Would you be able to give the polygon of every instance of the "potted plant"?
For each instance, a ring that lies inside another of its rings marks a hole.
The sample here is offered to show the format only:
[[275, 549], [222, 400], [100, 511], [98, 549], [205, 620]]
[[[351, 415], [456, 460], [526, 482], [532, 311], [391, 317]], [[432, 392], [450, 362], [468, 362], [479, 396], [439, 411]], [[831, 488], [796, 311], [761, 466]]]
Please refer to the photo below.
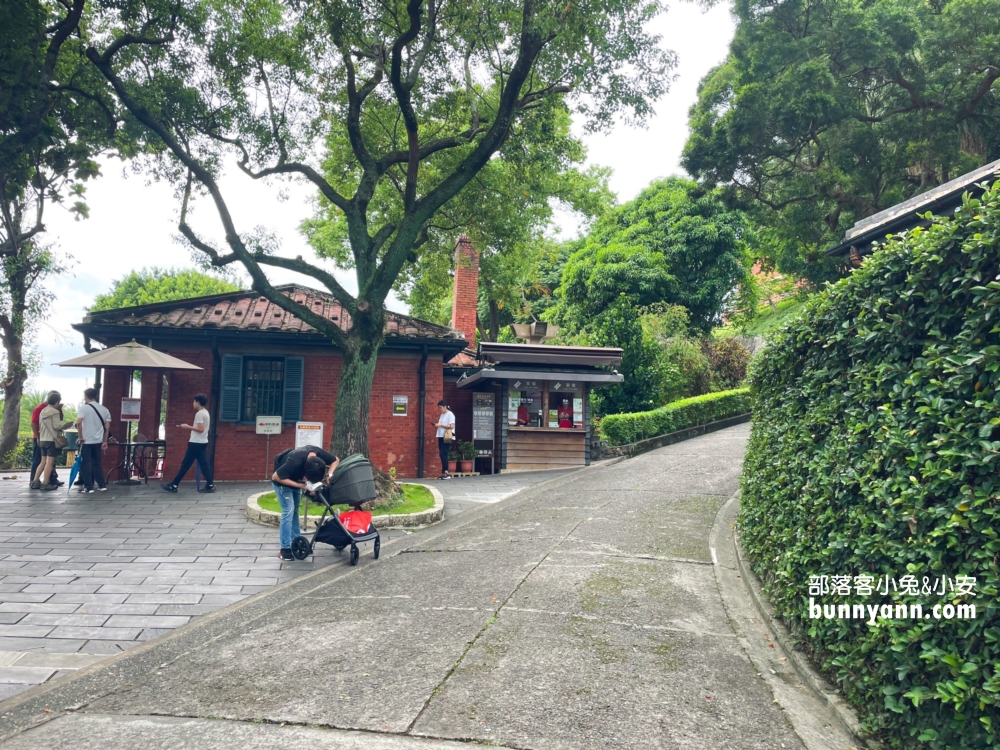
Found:
[[450, 452], [448, 458], [448, 474], [455, 474], [458, 470], [458, 460], [460, 457], [460, 449], [461, 441], [454, 440], [452, 443]]
[[461, 473], [470, 473], [474, 471], [474, 463], [476, 456], [476, 448], [472, 442], [463, 441], [459, 441], [458, 447], [459, 465], [459, 469]]

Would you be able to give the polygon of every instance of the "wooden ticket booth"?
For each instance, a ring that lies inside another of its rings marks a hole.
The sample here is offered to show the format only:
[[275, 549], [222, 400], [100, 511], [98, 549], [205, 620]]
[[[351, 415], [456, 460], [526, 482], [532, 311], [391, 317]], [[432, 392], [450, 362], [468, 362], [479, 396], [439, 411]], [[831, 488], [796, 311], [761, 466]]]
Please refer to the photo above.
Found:
[[589, 396], [593, 388], [622, 382], [623, 376], [613, 368], [621, 363], [621, 349], [490, 343], [485, 341], [478, 349], [479, 367], [464, 374], [456, 384], [459, 389], [470, 388], [476, 393], [474, 419], [476, 444], [482, 458], [490, 445], [478, 439], [487, 432], [484, 420], [488, 413], [482, 407], [492, 403], [492, 465], [495, 471], [524, 471], [584, 466], [590, 463], [590, 419]]

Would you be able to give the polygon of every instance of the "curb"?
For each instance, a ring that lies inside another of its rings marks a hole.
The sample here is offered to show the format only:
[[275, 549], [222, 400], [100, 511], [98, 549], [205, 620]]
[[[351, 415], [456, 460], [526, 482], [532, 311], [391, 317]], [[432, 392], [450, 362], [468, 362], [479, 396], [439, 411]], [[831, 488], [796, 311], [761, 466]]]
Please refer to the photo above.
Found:
[[876, 747], [865, 741], [860, 723], [855, 712], [836, 690], [816, 669], [805, 654], [798, 649], [790, 633], [784, 623], [773, 615], [773, 611], [762, 590], [761, 581], [746, 562], [735, 528], [731, 537], [735, 555], [744, 586], [758, 611], [770, 627], [775, 639], [787, 654], [798, 676], [817, 698], [826, 704], [843, 730], [851, 734], [861, 747]]
[[[377, 521], [377, 527], [381, 529], [390, 529], [413, 528], [426, 526], [442, 520], [444, 513], [444, 498], [436, 488], [421, 484], [431, 492], [434, 498], [434, 506], [430, 509], [410, 514], [386, 514], [373, 517], [373, 521]], [[264, 509], [259, 506], [258, 500], [271, 491], [253, 494], [246, 501], [245, 514], [249, 520], [258, 524], [279, 527], [281, 513]], [[313, 528], [321, 517], [317, 515], [309, 515], [302, 530], [308, 530], [312, 521]]]

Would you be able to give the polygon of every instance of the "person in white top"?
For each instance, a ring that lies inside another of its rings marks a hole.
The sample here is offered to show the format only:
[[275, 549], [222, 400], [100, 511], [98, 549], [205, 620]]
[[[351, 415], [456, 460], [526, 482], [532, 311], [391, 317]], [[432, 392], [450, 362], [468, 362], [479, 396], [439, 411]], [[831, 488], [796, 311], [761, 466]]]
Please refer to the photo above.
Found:
[[79, 491], [83, 493], [93, 493], [95, 480], [99, 491], [107, 491], [107, 484], [102, 465], [102, 453], [108, 449], [108, 441], [112, 421], [110, 411], [97, 401], [98, 391], [92, 387], [84, 391], [84, 404], [78, 411], [77, 423], [79, 448], [81, 456], [80, 474], [82, 485]]
[[197, 461], [206, 483], [199, 491], [203, 493], [210, 493], [215, 491], [211, 470], [207, 458], [207, 451], [211, 418], [207, 408], [207, 397], [203, 394], [194, 395], [193, 403], [196, 413], [192, 424], [183, 423], [176, 426], [191, 431], [187, 449], [179, 469], [172, 483], [160, 485], [164, 490], [177, 493], [179, 484], [192, 465]]
[[446, 402], [442, 400], [437, 403], [441, 414], [435, 426], [442, 465], [442, 474], [439, 479], [446, 480], [452, 478], [448, 470], [449, 454], [455, 435], [455, 416], [450, 410]]

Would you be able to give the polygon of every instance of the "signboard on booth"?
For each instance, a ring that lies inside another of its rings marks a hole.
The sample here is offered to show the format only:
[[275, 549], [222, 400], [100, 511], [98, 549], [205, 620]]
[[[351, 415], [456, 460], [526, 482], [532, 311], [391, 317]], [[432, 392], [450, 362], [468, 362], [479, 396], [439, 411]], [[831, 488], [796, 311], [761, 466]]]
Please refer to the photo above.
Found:
[[140, 417], [140, 410], [141, 398], [122, 397], [121, 417], [121, 421], [139, 421]]
[[404, 395], [393, 395], [393, 407], [392, 412], [393, 416], [407, 416], [408, 408], [408, 396]]
[[494, 393], [474, 392], [473, 397], [473, 440], [487, 440], [492, 441], [495, 421], [494, 400]]
[[282, 419], [280, 415], [276, 416], [260, 416], [256, 417], [256, 434], [263, 435], [276, 435], [281, 433]]
[[295, 426], [295, 448], [311, 445], [321, 447], [324, 445], [324, 423], [320, 422], [310, 422], [298, 421]]

